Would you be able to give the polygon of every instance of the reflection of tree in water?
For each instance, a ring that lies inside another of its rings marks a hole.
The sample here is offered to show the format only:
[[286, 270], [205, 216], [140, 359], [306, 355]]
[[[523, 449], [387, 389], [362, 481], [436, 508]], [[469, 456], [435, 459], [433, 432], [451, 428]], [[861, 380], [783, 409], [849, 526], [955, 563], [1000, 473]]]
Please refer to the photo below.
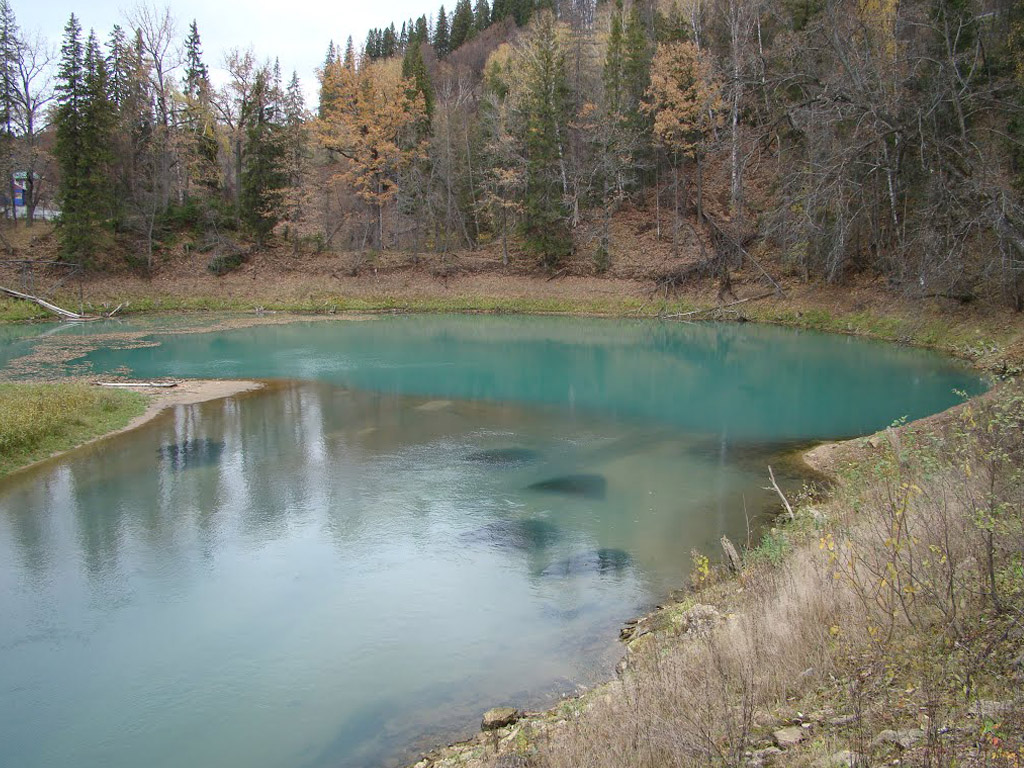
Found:
[[163, 445], [157, 452], [173, 472], [183, 472], [189, 469], [217, 464], [220, 460], [225, 446], [224, 441], [215, 441], [208, 438], [191, 438], [180, 442]]
[[125, 516], [125, 508], [121, 504], [113, 503], [101, 485], [91, 482], [77, 482], [83, 473], [90, 474], [93, 468], [80, 465], [72, 465], [71, 472], [76, 479], [77, 488], [72, 505], [75, 516], [78, 542], [83, 562], [90, 577], [98, 581], [110, 581], [111, 575], [119, 570], [120, 548], [123, 543]]
[[31, 481], [23, 478], [5, 496], [5, 503], [0, 509], [4, 523], [8, 524], [16, 540], [14, 556], [18, 558], [22, 567], [41, 580], [46, 577], [63, 550], [58, 538], [60, 527], [56, 525], [53, 518], [66, 507], [74, 492], [72, 476], [65, 468], [57, 471], [31, 476]]
[[536, 565], [542, 566], [548, 560], [547, 550], [562, 540], [564, 534], [557, 525], [541, 518], [507, 518], [492, 520], [473, 530], [464, 533], [460, 540], [468, 545], [484, 545], [498, 550], [526, 556]]
[[542, 570], [540, 575], [544, 577], [554, 577], [565, 578], [592, 575], [614, 575], [619, 576], [632, 567], [632, 558], [628, 552], [619, 548], [601, 548], [592, 551], [575, 554], [551, 564]]

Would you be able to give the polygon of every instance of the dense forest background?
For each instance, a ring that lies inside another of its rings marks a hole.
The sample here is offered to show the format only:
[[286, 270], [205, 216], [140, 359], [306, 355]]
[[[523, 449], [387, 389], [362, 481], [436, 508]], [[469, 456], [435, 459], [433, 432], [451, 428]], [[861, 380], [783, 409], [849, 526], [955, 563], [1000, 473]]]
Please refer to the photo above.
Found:
[[27, 227], [40, 212], [56, 208], [61, 258], [105, 270], [126, 265], [152, 273], [171, 244], [216, 254], [215, 269], [230, 269], [254, 249], [273, 247], [298, 255], [314, 251], [461, 253], [482, 248], [536, 268], [557, 271], [569, 262], [600, 274], [624, 247], [616, 221], [629, 217], [666, 246], [668, 275], [714, 275], [727, 288], [730, 272], [745, 263], [835, 284], [863, 271], [885, 276], [892, 288], [917, 296], [983, 297], [1024, 310], [1024, 6], [1012, 0], [498, 0], [468, 0], [370, 32], [364, 43], [329, 44], [321, 71], [318, 104], [305, 104], [302, 84], [263, 52], [235, 51], [224, 61], [230, 80], [213, 86], [195, 21], [182, 36], [168, 10], [140, 6], [102, 39], [71, 16], [58, 49], [20, 33], [8, 0], [0, 0], [0, 163], [26, 204], [18, 211]]

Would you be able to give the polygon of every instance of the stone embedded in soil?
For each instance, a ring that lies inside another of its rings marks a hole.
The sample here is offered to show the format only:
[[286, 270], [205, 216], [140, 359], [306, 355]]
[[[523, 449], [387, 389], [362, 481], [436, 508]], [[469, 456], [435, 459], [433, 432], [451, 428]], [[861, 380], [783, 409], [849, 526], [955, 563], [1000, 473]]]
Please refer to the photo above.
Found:
[[494, 763], [494, 768], [528, 768], [529, 762], [527, 758], [522, 755], [516, 754], [505, 754], [499, 756]]
[[833, 726], [840, 727], [851, 725], [857, 722], [859, 716], [853, 714], [834, 717], [829, 720], [829, 724]]
[[773, 731], [773, 740], [780, 749], [788, 749], [797, 745], [806, 738], [806, 732], [801, 726], [791, 726]]
[[510, 707], [493, 708], [484, 713], [481, 723], [481, 729], [486, 731], [491, 730], [495, 730], [512, 724], [520, 718], [520, 713], [517, 709]]
[[859, 755], [849, 750], [843, 750], [818, 759], [812, 764], [812, 768], [850, 768], [863, 762]]
[[705, 604], [696, 604], [686, 611], [673, 621], [678, 633], [703, 637], [709, 636], [716, 626], [723, 619], [716, 607]]
[[1010, 701], [1003, 701], [979, 699], [971, 704], [968, 710], [969, 715], [980, 718], [995, 718], [1003, 715], [1012, 709], [1013, 703]]
[[902, 749], [909, 749], [919, 742], [924, 739], [925, 735], [924, 731], [920, 729], [908, 729], [896, 731], [888, 729], [880, 732], [872, 740], [870, 746], [874, 748], [886, 744], [896, 745]]
[[752, 752], [748, 764], [753, 768], [761, 768], [762, 766], [771, 765], [775, 763], [778, 757], [782, 755], [782, 750], [776, 747], [769, 747]]

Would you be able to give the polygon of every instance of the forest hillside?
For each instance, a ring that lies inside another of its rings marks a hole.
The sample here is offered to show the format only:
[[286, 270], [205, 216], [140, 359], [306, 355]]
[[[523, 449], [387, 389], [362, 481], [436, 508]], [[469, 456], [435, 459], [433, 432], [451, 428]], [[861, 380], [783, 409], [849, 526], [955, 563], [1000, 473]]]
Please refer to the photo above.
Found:
[[462, 1], [369, 32], [365, 42], [329, 43], [319, 75], [319, 103], [307, 106], [298, 77], [282, 72], [271, 51], [237, 51], [227, 57], [228, 83], [214, 87], [194, 20], [183, 35], [169, 10], [136, 7], [123, 28], [88, 33], [77, 16], [68, 19], [59, 49], [20, 33], [8, 0], [0, 1], [0, 147], [21, 227], [57, 212], [55, 257], [99, 272], [150, 275], [198, 263], [217, 273], [231, 271], [268, 248], [282, 257], [346, 253], [356, 270], [392, 252], [448, 264], [450, 256], [480, 254], [527, 271], [623, 274], [630, 267], [670, 288], [696, 277], [713, 277], [727, 294], [732, 271], [746, 266], [769, 282], [782, 276], [841, 285], [864, 274], [883, 278], [888, 288], [909, 297], [942, 296], [1024, 308], [1024, 10], [1011, 0], [527, 0]]

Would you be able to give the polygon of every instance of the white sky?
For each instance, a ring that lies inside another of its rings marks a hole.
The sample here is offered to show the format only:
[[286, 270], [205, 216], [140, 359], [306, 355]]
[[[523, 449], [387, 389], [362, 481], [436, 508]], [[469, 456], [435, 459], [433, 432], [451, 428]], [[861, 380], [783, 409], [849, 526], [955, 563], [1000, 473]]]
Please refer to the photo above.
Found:
[[[222, 65], [225, 52], [233, 48], [245, 49], [251, 46], [260, 60], [279, 58], [286, 83], [294, 69], [298, 73], [312, 108], [318, 86], [314, 70], [322, 64], [330, 40], [341, 46], [351, 34], [358, 51], [371, 27], [383, 27], [394, 21], [399, 31], [403, 20], [436, 13], [443, 0], [381, 0], [362, 2], [350, 0], [307, 0], [291, 3], [280, 0], [174, 0], [167, 2], [152, 0], [150, 5], [162, 10], [167, 5], [177, 23], [179, 41], [183, 43], [192, 19], [197, 20], [206, 64], [211, 70], [216, 84], [224, 79]], [[68, 17], [74, 12], [86, 34], [93, 28], [101, 42], [105, 41], [115, 23], [125, 26], [125, 11], [139, 4], [134, 0], [10, 0], [19, 26], [25, 32], [39, 32], [58, 50]], [[454, 0], [444, 3], [454, 7]]]

